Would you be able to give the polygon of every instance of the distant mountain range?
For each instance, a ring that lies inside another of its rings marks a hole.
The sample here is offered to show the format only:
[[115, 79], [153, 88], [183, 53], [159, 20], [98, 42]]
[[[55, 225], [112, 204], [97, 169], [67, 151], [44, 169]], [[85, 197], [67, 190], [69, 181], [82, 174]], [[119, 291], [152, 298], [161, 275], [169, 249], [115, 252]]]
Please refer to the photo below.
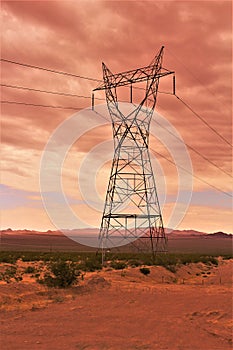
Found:
[[232, 238], [232, 234], [230, 233], [225, 233], [221, 231], [220, 231], [213, 233], [209, 233], [201, 232], [193, 230], [174, 230], [170, 233], [168, 233], [168, 236], [175, 237], [173, 236], [191, 237], [189, 236], [194, 237], [194, 236], [198, 237], [202, 236], [216, 238]]
[[[166, 230], [168, 231], [167, 236], [168, 234], [168, 237], [176, 238], [183, 237], [195, 237], [216, 238], [232, 238], [232, 233], [225, 233], [220, 231], [213, 233], [209, 233], [201, 232], [193, 230]], [[25, 229], [21, 230], [13, 230], [10, 228], [7, 229], [1, 230], [0, 231], [3, 234], [24, 235], [42, 235], [57, 236], [64, 235], [63, 232], [56, 230], [58, 231], [53, 231], [49, 230], [45, 232]], [[87, 235], [94, 235], [98, 234], [99, 230], [100, 229], [91, 229], [87, 228], [85, 229], [67, 230], [65, 231], [71, 235], [78, 235], [82, 236]], [[168, 232], [171, 231], [170, 233]]]

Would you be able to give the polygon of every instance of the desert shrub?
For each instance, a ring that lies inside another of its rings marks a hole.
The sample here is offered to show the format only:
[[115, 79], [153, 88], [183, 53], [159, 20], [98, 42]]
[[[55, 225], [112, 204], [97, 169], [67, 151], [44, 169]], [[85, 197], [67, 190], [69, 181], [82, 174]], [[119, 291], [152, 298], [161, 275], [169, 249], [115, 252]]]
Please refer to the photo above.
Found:
[[176, 265], [166, 265], [165, 268], [169, 271], [173, 273], [174, 273], [178, 270], [177, 269]]
[[144, 255], [142, 258], [142, 263], [145, 265], [149, 266], [153, 266], [154, 264], [154, 258], [150, 255], [152, 254], [147, 254], [149, 255]]
[[208, 265], [215, 264], [213, 265], [218, 265], [218, 261], [216, 257], [212, 256], [204, 255], [195, 255], [191, 256], [191, 262], [194, 263], [202, 262], [204, 264]]
[[127, 267], [127, 264], [123, 261], [111, 261], [110, 266], [114, 269], [119, 270], [123, 269]]
[[228, 260], [233, 258], [233, 257], [232, 253], [231, 255], [225, 255], [221, 258], [223, 258], [223, 260]]
[[0, 273], [0, 280], [5, 281], [3, 282], [9, 283], [13, 280], [17, 282], [21, 281], [22, 279], [22, 274], [18, 272], [17, 267], [13, 265], [6, 267], [5, 271], [4, 271]]
[[1, 251], [0, 258], [0, 262], [5, 263], [13, 264], [16, 263], [16, 262], [20, 256], [20, 254], [18, 253], [2, 252]]
[[128, 265], [132, 267], [137, 267], [142, 265], [142, 262], [138, 260], [134, 259], [132, 259], [128, 261]]
[[194, 255], [190, 255], [186, 254], [188, 255], [181, 255], [180, 258], [180, 263], [184, 265], [187, 265], [191, 263], [195, 263], [199, 262], [199, 259], [198, 258], [193, 256]]
[[215, 265], [218, 266], [218, 259], [215, 257], [211, 256], [210, 258], [210, 262]]
[[174, 254], [159, 254], [161, 255], [157, 255], [154, 257], [154, 261], [153, 264], [158, 266], [162, 266], [166, 268], [167, 266], [169, 269], [169, 266], [174, 266], [179, 263], [180, 263], [180, 257]]
[[146, 276], [150, 274], [150, 269], [146, 267], [142, 267], [141, 269], [140, 267], [140, 272], [145, 275], [146, 275]]
[[22, 252], [20, 256], [23, 262], [38, 261], [50, 262], [48, 261], [57, 261], [61, 260], [66, 261], [77, 261], [77, 257], [78, 259], [77, 253], [71, 252]]
[[27, 266], [24, 271], [25, 274], [31, 274], [35, 272], [35, 267], [31, 266]]
[[59, 260], [57, 261], [53, 261], [48, 264], [48, 271], [44, 274], [44, 278], [39, 280], [39, 282], [44, 284], [50, 287], [66, 288], [71, 286], [77, 283], [77, 279], [80, 274], [80, 270], [77, 270], [77, 266], [74, 262]]
[[84, 262], [84, 266], [83, 270], [86, 271], [93, 272], [97, 270], [101, 270], [102, 268], [102, 266], [100, 262], [96, 260], [89, 260], [89, 259]]
[[92, 257], [87, 257], [81, 260], [81, 262], [79, 262], [78, 266], [81, 271], [89, 272], [93, 272], [97, 270], [101, 270], [102, 269], [102, 265], [98, 257], [94, 256]]
[[[24, 253], [21, 258], [23, 259], [21, 260], [25, 262], [42, 261], [47, 262], [52, 260], [59, 260], [60, 258], [60, 256], [56, 253], [38, 252], [24, 252]], [[57, 255], [57, 259], [56, 258]], [[55, 259], [54, 258], [55, 256]]]
[[53, 302], [57, 303], [61, 303], [64, 302], [65, 298], [63, 296], [57, 295], [58, 296], [54, 296], [54, 297], [50, 299], [54, 301]]
[[163, 266], [166, 268], [171, 269], [169, 268], [174, 269], [174, 266], [184, 265], [188, 265], [188, 264], [201, 262], [208, 265], [213, 264], [218, 266], [218, 262], [217, 257], [213, 256], [204, 255], [196, 254], [159, 254], [161, 255], [156, 255], [154, 258], [153, 264], [156, 265]]

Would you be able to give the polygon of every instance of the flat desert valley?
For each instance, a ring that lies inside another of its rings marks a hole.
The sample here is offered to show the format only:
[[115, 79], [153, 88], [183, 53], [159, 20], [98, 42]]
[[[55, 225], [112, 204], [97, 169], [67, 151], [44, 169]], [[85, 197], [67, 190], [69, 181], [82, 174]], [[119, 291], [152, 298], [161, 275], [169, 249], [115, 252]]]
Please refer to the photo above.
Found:
[[[21, 275], [21, 280], [0, 281], [1, 320], [1, 350], [28, 349], [81, 350], [166, 350], [232, 350], [232, 277], [233, 259], [228, 256], [224, 258], [219, 256], [216, 263], [195, 262], [177, 265], [174, 269], [161, 266], [146, 266], [151, 271], [147, 276], [140, 272], [141, 266], [130, 266], [120, 269], [115, 269], [109, 266], [97, 271], [86, 271], [78, 280], [78, 284], [66, 289], [58, 288], [51, 288], [37, 282], [34, 271], [45, 263], [40, 261], [25, 261], [19, 258], [14, 264]], [[1, 262], [1, 271], [12, 265], [8, 262]], [[6, 246], [3, 253], [7, 255]]]

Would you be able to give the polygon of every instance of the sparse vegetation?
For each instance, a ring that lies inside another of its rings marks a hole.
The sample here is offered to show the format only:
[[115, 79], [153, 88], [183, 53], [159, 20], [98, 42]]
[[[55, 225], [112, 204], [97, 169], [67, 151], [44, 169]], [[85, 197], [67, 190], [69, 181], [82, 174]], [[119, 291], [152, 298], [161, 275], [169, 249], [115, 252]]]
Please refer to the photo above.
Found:
[[34, 266], [27, 266], [24, 271], [24, 273], [29, 274], [35, 273], [35, 269], [36, 270]]
[[[94, 272], [102, 269], [101, 255], [94, 252], [81, 252], [77, 253], [73, 252], [0, 252], [0, 262], [7, 264], [0, 270], [0, 280], [10, 283], [12, 281], [21, 281], [23, 274], [30, 274], [39, 281], [49, 286], [58, 287], [67, 287], [72, 285], [77, 282], [77, 278], [81, 272]], [[149, 254], [135, 253], [117, 253], [109, 252], [105, 266], [109, 269], [123, 270], [128, 267], [141, 267], [142, 270], [146, 266], [162, 266], [174, 274], [180, 266], [201, 262], [206, 266], [205, 270], [211, 265], [218, 266], [218, 261], [217, 256], [194, 254], [159, 254], [153, 257]], [[31, 262], [32, 264], [23, 268], [17, 268], [16, 263], [18, 259], [24, 262]], [[224, 259], [230, 259], [232, 256], [227, 255], [222, 257]], [[205, 271], [202, 274], [208, 273]]]
[[15, 281], [18, 282], [22, 280], [22, 274], [18, 271], [17, 266], [13, 265], [10, 265], [6, 267], [4, 271], [0, 272], [0, 280], [5, 281], [3, 282], [10, 283], [11, 281]]
[[77, 270], [77, 265], [73, 262], [61, 260], [57, 260], [59, 261], [53, 261], [48, 264], [48, 271], [45, 273], [43, 278], [39, 279], [39, 282], [44, 284], [50, 287], [66, 288], [71, 286], [77, 283], [77, 279], [80, 274], [80, 270]]
[[150, 269], [146, 267], [142, 267], [141, 269], [140, 267], [140, 272], [146, 276], [150, 274]]
[[92, 255], [94, 256], [83, 257], [85, 258], [80, 261], [79, 260], [78, 266], [80, 270], [84, 271], [93, 272], [97, 270], [101, 270], [102, 269], [102, 265], [100, 260], [98, 256]]
[[[149, 266], [154, 265], [162, 266], [171, 265], [195, 263], [201, 262], [205, 264], [218, 264], [217, 255], [189, 254], [159, 254], [152, 258], [151, 254], [135, 253], [108, 253], [108, 261], [124, 261], [127, 265], [132, 266], [138, 266], [145, 265]], [[13, 264], [20, 258], [23, 262], [28, 262], [41, 261], [45, 262], [62, 260], [76, 262], [80, 264], [87, 265], [92, 264], [97, 265], [98, 269], [101, 264], [101, 258], [100, 254], [96, 256], [96, 252], [26, 252], [13, 252], [15, 251], [8, 252], [0, 252], [0, 262], [8, 263]], [[229, 259], [233, 258], [233, 255], [226, 254], [228, 255], [221, 255], [223, 259]]]
[[173, 273], [175, 273], [177, 270], [177, 266], [175, 265], [166, 265], [165, 268], [169, 271]]
[[115, 260], [111, 261], [110, 266], [114, 269], [118, 270], [122, 270], [126, 268], [127, 266], [126, 262], [122, 261], [113, 261]]
[[233, 255], [231, 254], [232, 255], [228, 254], [230, 255], [226, 254], [228, 255], [222, 255], [223, 260], [228, 260], [233, 258]]
[[0, 252], [0, 262], [12, 264], [16, 263], [17, 260], [21, 257], [21, 253], [17, 252]]
[[142, 262], [139, 260], [135, 259], [131, 259], [128, 261], [128, 265], [132, 267], [137, 267], [142, 265]]

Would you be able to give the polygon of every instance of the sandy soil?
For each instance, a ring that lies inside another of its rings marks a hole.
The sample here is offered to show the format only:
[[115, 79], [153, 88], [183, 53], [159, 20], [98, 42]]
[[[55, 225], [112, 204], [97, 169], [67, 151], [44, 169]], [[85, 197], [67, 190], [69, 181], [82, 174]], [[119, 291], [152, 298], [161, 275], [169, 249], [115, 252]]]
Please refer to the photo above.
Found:
[[144, 276], [140, 273], [138, 268], [130, 268], [123, 272], [112, 270], [86, 274], [84, 280], [77, 286], [67, 290], [48, 289], [37, 283], [29, 276], [19, 283], [1, 284], [0, 288], [1, 306], [1, 350], [43, 349], [66, 350], [80, 349], [84, 350], [141, 350], [149, 349], [161, 350], [165, 349], [174, 350], [223, 350], [232, 349], [232, 273], [233, 261], [220, 261], [218, 267], [195, 264], [181, 267], [175, 274], [161, 267], [152, 267], [150, 276]]

